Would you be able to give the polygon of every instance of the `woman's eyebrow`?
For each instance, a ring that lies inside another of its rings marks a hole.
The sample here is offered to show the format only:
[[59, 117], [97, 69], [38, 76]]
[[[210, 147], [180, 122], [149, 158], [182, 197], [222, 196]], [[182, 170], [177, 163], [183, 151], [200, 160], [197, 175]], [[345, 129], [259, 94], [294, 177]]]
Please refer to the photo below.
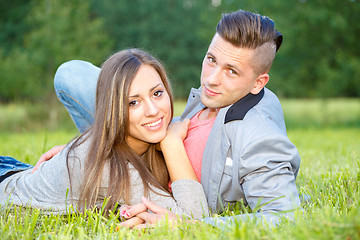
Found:
[[164, 84], [160, 83], [158, 84], [149, 90], [152, 91], [157, 88], [157, 87], [161, 85], [162, 87], [163, 85]]
[[[154, 86], [155, 87], [150, 88], [150, 92], [157, 88], [159, 86], [164, 86], [162, 85], [164, 84], [160, 83]], [[131, 98], [139, 97], [140, 95], [139, 94], [135, 94], [135, 95], [128, 96]]]

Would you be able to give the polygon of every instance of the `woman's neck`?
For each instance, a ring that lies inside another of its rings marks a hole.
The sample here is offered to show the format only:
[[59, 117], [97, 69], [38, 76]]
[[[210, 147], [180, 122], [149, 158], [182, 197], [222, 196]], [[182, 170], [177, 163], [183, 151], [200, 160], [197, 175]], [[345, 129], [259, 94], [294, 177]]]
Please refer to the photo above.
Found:
[[143, 155], [149, 148], [150, 144], [142, 141], [138, 141], [133, 139], [134, 138], [128, 138], [127, 136], [126, 141], [128, 146], [139, 156]]

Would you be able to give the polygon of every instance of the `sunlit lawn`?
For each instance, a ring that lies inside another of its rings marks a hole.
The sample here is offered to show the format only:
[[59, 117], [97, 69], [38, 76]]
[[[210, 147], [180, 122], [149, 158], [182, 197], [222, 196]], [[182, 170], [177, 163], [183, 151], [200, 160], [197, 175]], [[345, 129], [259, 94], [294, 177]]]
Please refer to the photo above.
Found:
[[[276, 227], [271, 228], [265, 224], [261, 223], [246, 222], [229, 225], [228, 230], [218, 229], [200, 222], [191, 224], [185, 223], [175, 226], [163, 225], [144, 232], [118, 228], [119, 221], [117, 216], [102, 217], [99, 213], [88, 212], [82, 215], [54, 216], [44, 215], [38, 210], [20, 208], [0, 211], [0, 239], [155, 239], [360, 239], [360, 209], [359, 205], [360, 193], [359, 185], [360, 181], [360, 101], [355, 99], [342, 99], [325, 102], [318, 100], [282, 100], [288, 126], [288, 136], [298, 148], [302, 159], [300, 171], [297, 180], [297, 185], [300, 193], [305, 193], [311, 197], [310, 201], [302, 204], [303, 211], [298, 214], [293, 223], [285, 220]], [[78, 133], [60, 105], [50, 109], [54, 113], [48, 114], [36, 106], [16, 104], [9, 106], [0, 106], [0, 154], [13, 156], [20, 160], [34, 164], [42, 153], [54, 145], [67, 142]], [[183, 108], [183, 103], [176, 103], [176, 111], [181, 112]], [[232, 215], [234, 212], [228, 211], [223, 215]], [[29, 117], [28, 111], [32, 112]], [[35, 120], [42, 124], [37, 124]]]

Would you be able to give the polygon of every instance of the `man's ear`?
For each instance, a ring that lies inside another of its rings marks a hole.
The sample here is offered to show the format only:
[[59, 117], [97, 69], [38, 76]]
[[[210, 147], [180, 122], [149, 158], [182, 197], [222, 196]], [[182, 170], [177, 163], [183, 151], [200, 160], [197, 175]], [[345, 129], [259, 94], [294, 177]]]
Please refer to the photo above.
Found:
[[259, 93], [265, 86], [268, 83], [269, 79], [269, 75], [268, 73], [264, 73], [264, 74], [259, 75], [255, 81], [255, 83], [254, 87], [251, 91], [251, 93], [255, 95]]

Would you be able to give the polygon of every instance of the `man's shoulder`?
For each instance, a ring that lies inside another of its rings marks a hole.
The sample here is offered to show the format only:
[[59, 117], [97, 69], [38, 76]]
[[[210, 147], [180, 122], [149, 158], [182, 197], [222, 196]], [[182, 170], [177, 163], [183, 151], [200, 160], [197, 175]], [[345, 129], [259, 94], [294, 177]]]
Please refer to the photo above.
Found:
[[264, 88], [264, 100], [271, 102], [273, 104], [280, 104], [279, 98], [278, 98], [276, 94], [269, 89], [268, 88]]
[[201, 88], [195, 89], [196, 88], [192, 88], [188, 97], [186, 105], [184, 111], [181, 116], [180, 120], [184, 119], [185, 118], [191, 118], [199, 111], [205, 107], [201, 102], [200, 97], [201, 92]]
[[286, 134], [285, 125], [283, 114], [282, 110], [281, 105], [277, 97], [273, 92], [268, 89], [264, 89], [264, 96], [256, 105], [249, 109], [243, 119], [235, 121], [232, 121], [226, 124], [230, 132], [235, 133], [244, 134], [248, 136], [253, 135], [263, 135], [272, 134], [277, 132], [281, 134]]
[[272, 120], [277, 121], [282, 121], [283, 119], [283, 114], [282, 107], [278, 98], [272, 91], [266, 88], [264, 88], [264, 94], [263, 98], [248, 112], [257, 112], [257, 114], [263, 118], [270, 117]]

